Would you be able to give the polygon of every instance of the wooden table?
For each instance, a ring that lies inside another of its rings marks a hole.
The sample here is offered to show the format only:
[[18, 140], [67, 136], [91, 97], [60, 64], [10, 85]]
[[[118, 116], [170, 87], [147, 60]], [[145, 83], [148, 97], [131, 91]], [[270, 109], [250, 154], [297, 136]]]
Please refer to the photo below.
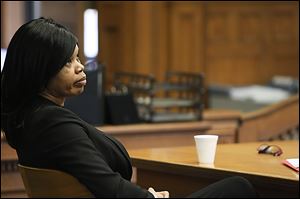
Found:
[[245, 177], [254, 185], [261, 197], [299, 197], [299, 174], [281, 163], [282, 159], [299, 157], [299, 141], [276, 141], [268, 143], [278, 145], [282, 148], [283, 153], [280, 157], [264, 154], [258, 154], [256, 148], [261, 144], [260, 142], [233, 144], [218, 144], [217, 148], [215, 161], [214, 165], [198, 164], [197, 159], [195, 146], [174, 147], [164, 148], [158, 148], [138, 149], [128, 150], [132, 160], [133, 166], [137, 168], [137, 184], [145, 188], [152, 186], [157, 190], [169, 190], [172, 197], [183, 197], [216, 181], [227, 177], [237, 175]]

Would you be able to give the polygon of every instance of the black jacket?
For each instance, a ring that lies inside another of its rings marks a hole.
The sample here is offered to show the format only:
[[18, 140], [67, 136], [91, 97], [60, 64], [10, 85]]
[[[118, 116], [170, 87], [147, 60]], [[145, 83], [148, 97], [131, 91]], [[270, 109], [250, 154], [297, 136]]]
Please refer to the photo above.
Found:
[[27, 110], [23, 129], [18, 136], [18, 144], [16, 148], [20, 164], [33, 167], [54, 169], [63, 171], [68, 173], [75, 177], [91, 191], [95, 197], [154, 197], [151, 193], [130, 182], [132, 174], [132, 167], [128, 153], [121, 143], [112, 137], [103, 133], [82, 120], [75, 114], [69, 110], [59, 106], [44, 98], [39, 97], [37, 101]]

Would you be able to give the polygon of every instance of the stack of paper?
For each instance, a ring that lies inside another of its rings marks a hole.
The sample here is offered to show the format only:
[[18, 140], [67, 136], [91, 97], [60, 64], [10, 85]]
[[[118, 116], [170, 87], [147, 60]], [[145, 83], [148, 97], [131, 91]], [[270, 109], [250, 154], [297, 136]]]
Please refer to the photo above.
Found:
[[282, 161], [283, 164], [297, 171], [298, 173], [299, 171], [299, 158], [294, 158], [290, 159], [286, 159]]

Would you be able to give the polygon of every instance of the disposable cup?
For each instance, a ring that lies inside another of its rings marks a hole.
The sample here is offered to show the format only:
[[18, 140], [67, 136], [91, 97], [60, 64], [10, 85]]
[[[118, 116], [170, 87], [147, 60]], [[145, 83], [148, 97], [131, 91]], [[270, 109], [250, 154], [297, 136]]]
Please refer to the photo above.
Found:
[[208, 164], [213, 164], [215, 159], [216, 148], [217, 148], [218, 135], [195, 135], [194, 138], [195, 141], [197, 154], [198, 160], [199, 163]]

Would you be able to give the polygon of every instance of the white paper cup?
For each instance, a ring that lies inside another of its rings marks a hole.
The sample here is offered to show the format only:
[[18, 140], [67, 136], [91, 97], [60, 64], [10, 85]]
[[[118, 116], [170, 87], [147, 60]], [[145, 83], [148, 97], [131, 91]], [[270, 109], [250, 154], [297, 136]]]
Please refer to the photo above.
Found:
[[195, 141], [197, 154], [199, 163], [208, 164], [212, 164], [214, 163], [216, 148], [218, 139], [218, 135], [195, 135], [194, 138]]

